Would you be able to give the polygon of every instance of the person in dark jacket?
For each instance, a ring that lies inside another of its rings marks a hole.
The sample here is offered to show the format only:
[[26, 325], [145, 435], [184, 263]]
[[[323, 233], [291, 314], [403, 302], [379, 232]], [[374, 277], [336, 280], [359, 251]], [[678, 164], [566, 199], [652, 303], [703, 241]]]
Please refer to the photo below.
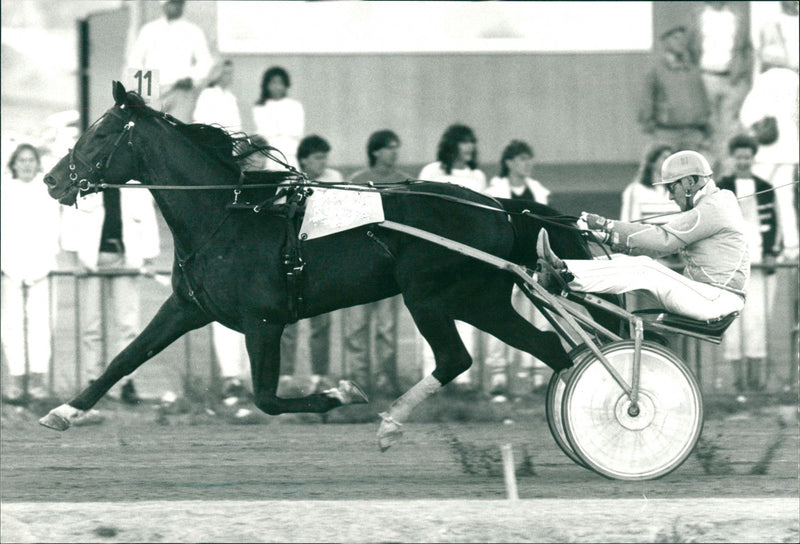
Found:
[[[732, 191], [738, 197], [741, 210], [747, 226], [746, 234], [749, 247], [751, 264], [774, 264], [778, 252], [777, 219], [775, 197], [771, 184], [752, 173], [753, 160], [759, 146], [750, 135], [736, 135], [729, 143], [729, 153], [735, 169], [733, 174], [720, 179], [718, 187]], [[739, 320], [728, 329], [723, 344], [725, 359], [733, 366], [734, 386], [738, 392], [763, 389], [770, 376], [767, 354], [767, 313], [772, 303], [769, 299], [774, 292], [772, 269], [757, 267], [752, 268], [749, 286], [749, 295]]]
[[687, 45], [687, 32], [684, 26], [676, 26], [663, 33], [660, 38], [661, 49], [655, 62], [646, 76], [642, 100], [638, 118], [644, 132], [649, 134], [652, 142], [662, 142], [668, 144], [674, 149], [687, 149], [704, 153], [708, 149], [710, 106], [699, 68], [691, 59]]

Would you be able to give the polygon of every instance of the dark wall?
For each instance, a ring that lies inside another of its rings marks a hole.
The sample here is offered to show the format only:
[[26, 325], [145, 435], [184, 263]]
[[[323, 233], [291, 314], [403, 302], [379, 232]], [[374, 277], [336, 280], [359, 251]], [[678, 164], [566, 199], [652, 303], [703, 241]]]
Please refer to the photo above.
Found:
[[348, 164], [365, 162], [364, 145], [371, 131], [382, 128], [393, 128], [404, 141], [403, 156], [411, 162], [435, 161], [436, 146], [442, 132], [452, 122], [462, 122], [472, 126], [478, 136], [481, 162], [497, 162], [504, 145], [513, 138], [527, 139], [534, 147], [538, 158], [546, 162], [614, 162], [635, 160], [639, 153], [638, 131], [633, 108], [646, 58], [643, 54], [553, 55], [515, 54], [491, 55], [300, 55], [276, 57], [257, 55], [232, 57], [237, 67], [236, 91], [247, 129], [254, 129], [249, 112], [258, 95], [261, 74], [269, 66], [280, 63], [293, 77], [292, 96], [302, 101], [307, 113], [306, 129], [328, 138], [333, 147], [332, 159], [337, 163]]

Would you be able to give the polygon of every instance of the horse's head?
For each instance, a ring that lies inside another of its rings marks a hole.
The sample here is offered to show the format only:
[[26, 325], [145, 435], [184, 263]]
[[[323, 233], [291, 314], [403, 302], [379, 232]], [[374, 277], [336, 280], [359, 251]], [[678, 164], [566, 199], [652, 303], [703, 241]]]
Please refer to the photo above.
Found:
[[44, 178], [50, 196], [65, 205], [75, 204], [79, 192], [93, 190], [100, 183], [123, 183], [133, 178], [132, 171], [136, 161], [132, 148], [131, 136], [134, 125], [133, 117], [137, 107], [144, 107], [144, 102], [140, 96], [133, 92], [127, 92], [121, 83], [113, 82], [113, 93], [115, 104], [96, 122], [84, 132], [67, 155], [60, 160]]

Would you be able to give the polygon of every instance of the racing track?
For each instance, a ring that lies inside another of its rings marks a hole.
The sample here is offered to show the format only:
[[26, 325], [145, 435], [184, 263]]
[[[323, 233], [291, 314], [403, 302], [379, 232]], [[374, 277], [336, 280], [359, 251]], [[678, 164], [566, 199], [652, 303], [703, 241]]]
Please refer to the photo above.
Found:
[[[299, 424], [273, 417], [268, 424], [230, 425], [206, 416], [174, 418], [158, 425], [152, 407], [139, 407], [133, 412], [115, 412], [103, 425], [76, 427], [62, 434], [39, 428], [33, 414], [3, 418], [0, 472], [2, 479], [2, 541], [124, 542], [129, 541], [594, 541], [798, 541], [798, 434], [796, 418], [781, 429], [775, 412], [707, 420], [703, 436], [717, 447], [718, 467], [734, 473], [707, 475], [695, 454], [672, 475], [650, 482], [609, 481], [574, 464], [556, 448], [541, 413], [530, 414], [509, 425], [482, 423], [410, 423], [404, 441], [384, 454], [379, 453], [373, 437], [378, 424]], [[519, 502], [506, 501], [497, 459], [501, 443], [513, 443], [518, 469]], [[781, 439], [765, 475], [748, 474], [777, 436]], [[451, 440], [455, 438], [481, 465], [473, 467], [474, 474], [465, 474]], [[535, 475], [520, 465], [527, 454]]]

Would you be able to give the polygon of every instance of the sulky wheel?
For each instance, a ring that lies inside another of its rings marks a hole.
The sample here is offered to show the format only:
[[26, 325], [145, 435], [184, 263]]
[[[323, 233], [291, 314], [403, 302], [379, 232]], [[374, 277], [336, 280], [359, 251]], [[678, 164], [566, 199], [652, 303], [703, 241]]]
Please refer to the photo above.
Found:
[[[589, 468], [576, 454], [569, 443], [564, 428], [562, 413], [562, 404], [563, 394], [566, 388], [566, 383], [571, 375], [571, 369], [552, 374], [547, 390], [545, 409], [548, 426], [555, 441], [562, 451], [574, 462], [586, 468]], [[585, 345], [574, 347], [568, 355], [574, 363], [573, 369], [577, 367], [590, 352]]]
[[[661, 345], [646, 341], [641, 345], [641, 358], [638, 412], [632, 410], [629, 398], [598, 359], [594, 356], [586, 357], [578, 367], [574, 369], [563, 394], [562, 411], [565, 432], [572, 448], [588, 467], [609, 478], [628, 480], [644, 480], [658, 478], [677, 468], [691, 453], [701, 433], [703, 421], [702, 402], [699, 387], [688, 369], [679, 358]], [[629, 384], [633, 375], [634, 341], [626, 340], [607, 344], [600, 349], [611, 364]]]

